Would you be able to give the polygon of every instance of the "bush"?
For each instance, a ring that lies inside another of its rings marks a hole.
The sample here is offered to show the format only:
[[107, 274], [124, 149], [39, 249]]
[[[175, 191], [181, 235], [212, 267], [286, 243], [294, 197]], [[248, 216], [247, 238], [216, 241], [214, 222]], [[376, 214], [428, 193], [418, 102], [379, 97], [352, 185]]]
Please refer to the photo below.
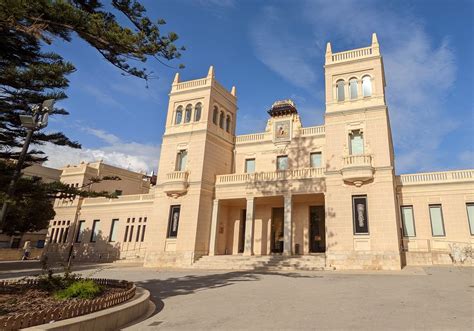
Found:
[[102, 287], [92, 280], [78, 280], [69, 285], [67, 288], [58, 291], [54, 293], [55, 298], [60, 299], [69, 299], [73, 298], [88, 299], [92, 299], [96, 297], [102, 293], [103, 289]]

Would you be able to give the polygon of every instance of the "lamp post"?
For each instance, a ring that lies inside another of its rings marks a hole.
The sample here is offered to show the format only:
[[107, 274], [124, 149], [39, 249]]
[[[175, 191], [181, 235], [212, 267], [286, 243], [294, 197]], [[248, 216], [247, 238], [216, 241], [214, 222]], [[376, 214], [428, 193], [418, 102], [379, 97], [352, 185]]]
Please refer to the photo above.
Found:
[[[21, 169], [26, 157], [27, 153], [34, 131], [42, 129], [47, 126], [49, 113], [52, 111], [55, 100], [53, 99], [49, 99], [44, 101], [41, 105], [36, 105], [32, 108], [33, 112], [33, 115], [20, 115], [20, 120], [23, 127], [27, 129], [27, 134], [21, 151], [12, 177], [7, 190], [7, 197], [12, 197], [15, 191], [15, 185], [21, 174]], [[0, 227], [2, 226], [7, 214], [8, 205], [8, 201], [4, 200], [0, 214]]]

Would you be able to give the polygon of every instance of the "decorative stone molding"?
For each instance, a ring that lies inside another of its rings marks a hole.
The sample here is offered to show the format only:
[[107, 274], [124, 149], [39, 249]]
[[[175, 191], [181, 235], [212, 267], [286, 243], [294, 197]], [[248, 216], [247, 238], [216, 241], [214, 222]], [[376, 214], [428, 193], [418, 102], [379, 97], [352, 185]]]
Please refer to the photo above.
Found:
[[188, 181], [189, 171], [175, 171], [167, 174], [166, 182], [162, 183], [163, 190], [168, 196], [177, 197], [186, 194], [189, 185]]
[[343, 167], [341, 171], [343, 178], [345, 182], [351, 183], [358, 187], [360, 187], [363, 183], [373, 179], [374, 175], [374, 169], [372, 163], [372, 155], [368, 154], [363, 154], [361, 155], [349, 155], [343, 157]]

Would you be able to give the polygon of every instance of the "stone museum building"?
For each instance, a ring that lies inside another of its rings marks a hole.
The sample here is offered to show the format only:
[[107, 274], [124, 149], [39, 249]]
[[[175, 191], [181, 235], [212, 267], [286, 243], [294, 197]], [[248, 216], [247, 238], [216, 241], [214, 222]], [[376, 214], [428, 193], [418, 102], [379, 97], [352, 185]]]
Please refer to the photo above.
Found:
[[156, 184], [140, 174], [98, 162], [62, 168], [61, 182], [79, 186], [92, 176], [117, 175], [123, 180], [95, 184], [94, 190], [116, 191], [121, 194], [117, 199], [95, 198], [57, 199], [55, 203], [56, 217], [51, 221], [47, 241], [47, 253], [51, 258], [102, 261], [125, 259], [143, 260], [146, 267], [253, 268], [266, 266], [308, 269], [328, 268], [345, 269], [399, 269], [405, 265], [469, 263], [474, 241], [474, 169], [397, 175], [388, 106], [385, 99], [386, 81], [382, 57], [377, 38], [373, 33], [371, 46], [335, 53], [327, 43], [324, 68], [326, 105], [323, 126], [304, 127], [296, 106], [291, 100], [276, 101], [266, 110], [268, 117], [265, 131], [242, 135], [235, 135], [238, 112], [236, 88], [226, 89], [217, 81], [212, 65], [206, 77], [184, 82], [176, 75], [171, 87]]

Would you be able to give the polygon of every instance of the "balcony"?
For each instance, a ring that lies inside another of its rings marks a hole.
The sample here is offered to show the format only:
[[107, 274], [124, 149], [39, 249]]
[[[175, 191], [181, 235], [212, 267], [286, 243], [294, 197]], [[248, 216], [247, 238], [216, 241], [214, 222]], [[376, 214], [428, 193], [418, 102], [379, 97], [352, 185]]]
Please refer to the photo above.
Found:
[[186, 194], [188, 187], [188, 177], [189, 173], [186, 171], [173, 171], [175, 172], [168, 173], [166, 177], [166, 181], [162, 183], [163, 191], [169, 196], [177, 197]]
[[254, 196], [279, 194], [290, 191], [294, 193], [307, 193], [309, 192], [316, 193], [324, 191], [324, 168], [302, 168], [280, 171], [262, 172], [219, 175], [216, 178], [216, 194], [221, 198], [240, 197], [244, 196], [251, 191]]
[[372, 155], [363, 154], [361, 155], [351, 155], [343, 157], [343, 167], [341, 171], [343, 178], [345, 182], [351, 183], [359, 187], [365, 182], [369, 181], [373, 179], [374, 169], [372, 163]]

